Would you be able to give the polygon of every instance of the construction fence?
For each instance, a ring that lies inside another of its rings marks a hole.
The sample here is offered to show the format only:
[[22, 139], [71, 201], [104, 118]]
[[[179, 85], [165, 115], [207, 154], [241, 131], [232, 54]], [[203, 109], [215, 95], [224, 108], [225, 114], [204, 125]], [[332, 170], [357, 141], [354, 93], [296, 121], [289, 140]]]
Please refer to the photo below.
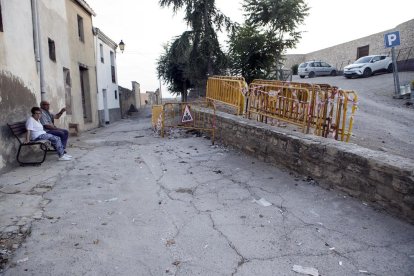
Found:
[[206, 99], [225, 104], [235, 109], [237, 115], [241, 115], [244, 113], [246, 104], [246, 95], [248, 91], [248, 87], [243, 77], [221, 76], [214, 76], [208, 78], [207, 84], [206, 95]]
[[[152, 125], [155, 131], [159, 132], [162, 138], [164, 137], [167, 131], [176, 128], [181, 129], [194, 130], [209, 134], [212, 144], [214, 144], [215, 134], [215, 120], [216, 122], [215, 113], [216, 109], [213, 101], [205, 101], [201, 102], [195, 102], [165, 103], [162, 105], [157, 105], [152, 107]], [[205, 112], [207, 110], [210, 112]]]
[[217, 102], [222, 103], [234, 108], [236, 115], [243, 115], [248, 118], [261, 122], [273, 125], [280, 121], [297, 126], [305, 133], [311, 133], [318, 136], [334, 138], [336, 140], [349, 142], [352, 132], [353, 123], [356, 110], [358, 97], [356, 91], [343, 90], [327, 84], [314, 84], [290, 82], [274, 80], [255, 80], [248, 86], [242, 77], [214, 76], [208, 79], [207, 90], [207, 99]]

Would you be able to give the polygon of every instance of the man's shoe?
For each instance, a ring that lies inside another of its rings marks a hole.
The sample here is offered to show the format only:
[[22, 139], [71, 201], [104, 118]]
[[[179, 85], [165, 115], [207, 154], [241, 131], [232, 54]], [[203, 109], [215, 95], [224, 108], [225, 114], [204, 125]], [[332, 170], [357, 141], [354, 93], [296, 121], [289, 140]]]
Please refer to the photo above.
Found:
[[66, 153], [63, 155], [70, 158], [72, 158], [72, 156]]
[[70, 158], [65, 155], [62, 156], [58, 158], [60, 159], [57, 160], [62, 161], [69, 161], [72, 159]]

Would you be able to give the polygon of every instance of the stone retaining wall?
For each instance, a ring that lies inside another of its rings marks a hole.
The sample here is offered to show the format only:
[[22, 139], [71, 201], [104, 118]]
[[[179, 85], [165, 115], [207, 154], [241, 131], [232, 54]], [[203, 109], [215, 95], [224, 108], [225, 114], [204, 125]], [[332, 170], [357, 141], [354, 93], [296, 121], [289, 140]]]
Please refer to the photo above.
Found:
[[216, 112], [216, 118], [217, 131], [216, 140], [224, 144], [230, 145], [241, 150], [246, 153], [266, 162], [279, 166], [283, 166], [300, 174], [311, 177], [319, 182], [320, 186], [327, 188], [334, 188], [345, 192], [360, 199], [377, 203], [391, 213], [414, 224], [414, 160], [364, 148], [357, 145], [333, 140], [275, 127], [221, 112]]

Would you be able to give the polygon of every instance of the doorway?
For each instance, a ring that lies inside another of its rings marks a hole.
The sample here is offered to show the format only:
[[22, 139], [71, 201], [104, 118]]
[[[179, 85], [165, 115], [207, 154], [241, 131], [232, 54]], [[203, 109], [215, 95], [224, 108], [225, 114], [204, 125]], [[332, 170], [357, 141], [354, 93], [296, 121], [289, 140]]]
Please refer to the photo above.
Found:
[[82, 103], [83, 114], [84, 122], [87, 123], [93, 122], [92, 121], [91, 98], [90, 91], [89, 76], [87, 66], [79, 66], [80, 78], [81, 89]]
[[362, 58], [360, 57], [368, 56], [369, 54], [369, 45], [365, 45], [367, 46], [358, 47], [357, 50], [357, 59]]
[[109, 124], [110, 123], [109, 114], [108, 105], [107, 90], [105, 89], [104, 88], [102, 92], [103, 96], [104, 113], [104, 120], [105, 124]]

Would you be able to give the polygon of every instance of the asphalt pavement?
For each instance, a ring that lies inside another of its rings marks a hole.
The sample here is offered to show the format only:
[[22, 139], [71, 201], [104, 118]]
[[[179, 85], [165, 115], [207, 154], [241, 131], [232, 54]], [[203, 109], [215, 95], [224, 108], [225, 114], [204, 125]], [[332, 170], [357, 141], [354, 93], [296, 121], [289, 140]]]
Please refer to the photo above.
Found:
[[[394, 89], [393, 74], [382, 74], [380, 73], [367, 78], [361, 78], [347, 79], [343, 76], [306, 78], [302, 79], [297, 76], [293, 76], [293, 81], [315, 83], [325, 83], [336, 86], [342, 89], [356, 91], [358, 95], [358, 106], [354, 122], [353, 133], [350, 142], [364, 147], [389, 153], [390, 154], [403, 156], [414, 160], [414, 105], [407, 99], [393, 99], [395, 94]], [[399, 77], [401, 84], [409, 82], [414, 79], [414, 72], [400, 72]]]
[[10, 259], [2, 275], [222, 275], [331, 275], [411, 275], [414, 270], [414, 226], [395, 218], [363, 202], [336, 191], [321, 189], [314, 180], [262, 162], [230, 148], [211, 144], [210, 140], [190, 132], [173, 130], [167, 138], [161, 138], [151, 130], [149, 114], [147, 109], [139, 118], [124, 119], [106, 127], [83, 133], [80, 137], [70, 138], [70, 153], [75, 159], [69, 162], [57, 162], [57, 156], [50, 155], [41, 167], [19, 167], [0, 176], [0, 226], [3, 242], [1, 252]]

